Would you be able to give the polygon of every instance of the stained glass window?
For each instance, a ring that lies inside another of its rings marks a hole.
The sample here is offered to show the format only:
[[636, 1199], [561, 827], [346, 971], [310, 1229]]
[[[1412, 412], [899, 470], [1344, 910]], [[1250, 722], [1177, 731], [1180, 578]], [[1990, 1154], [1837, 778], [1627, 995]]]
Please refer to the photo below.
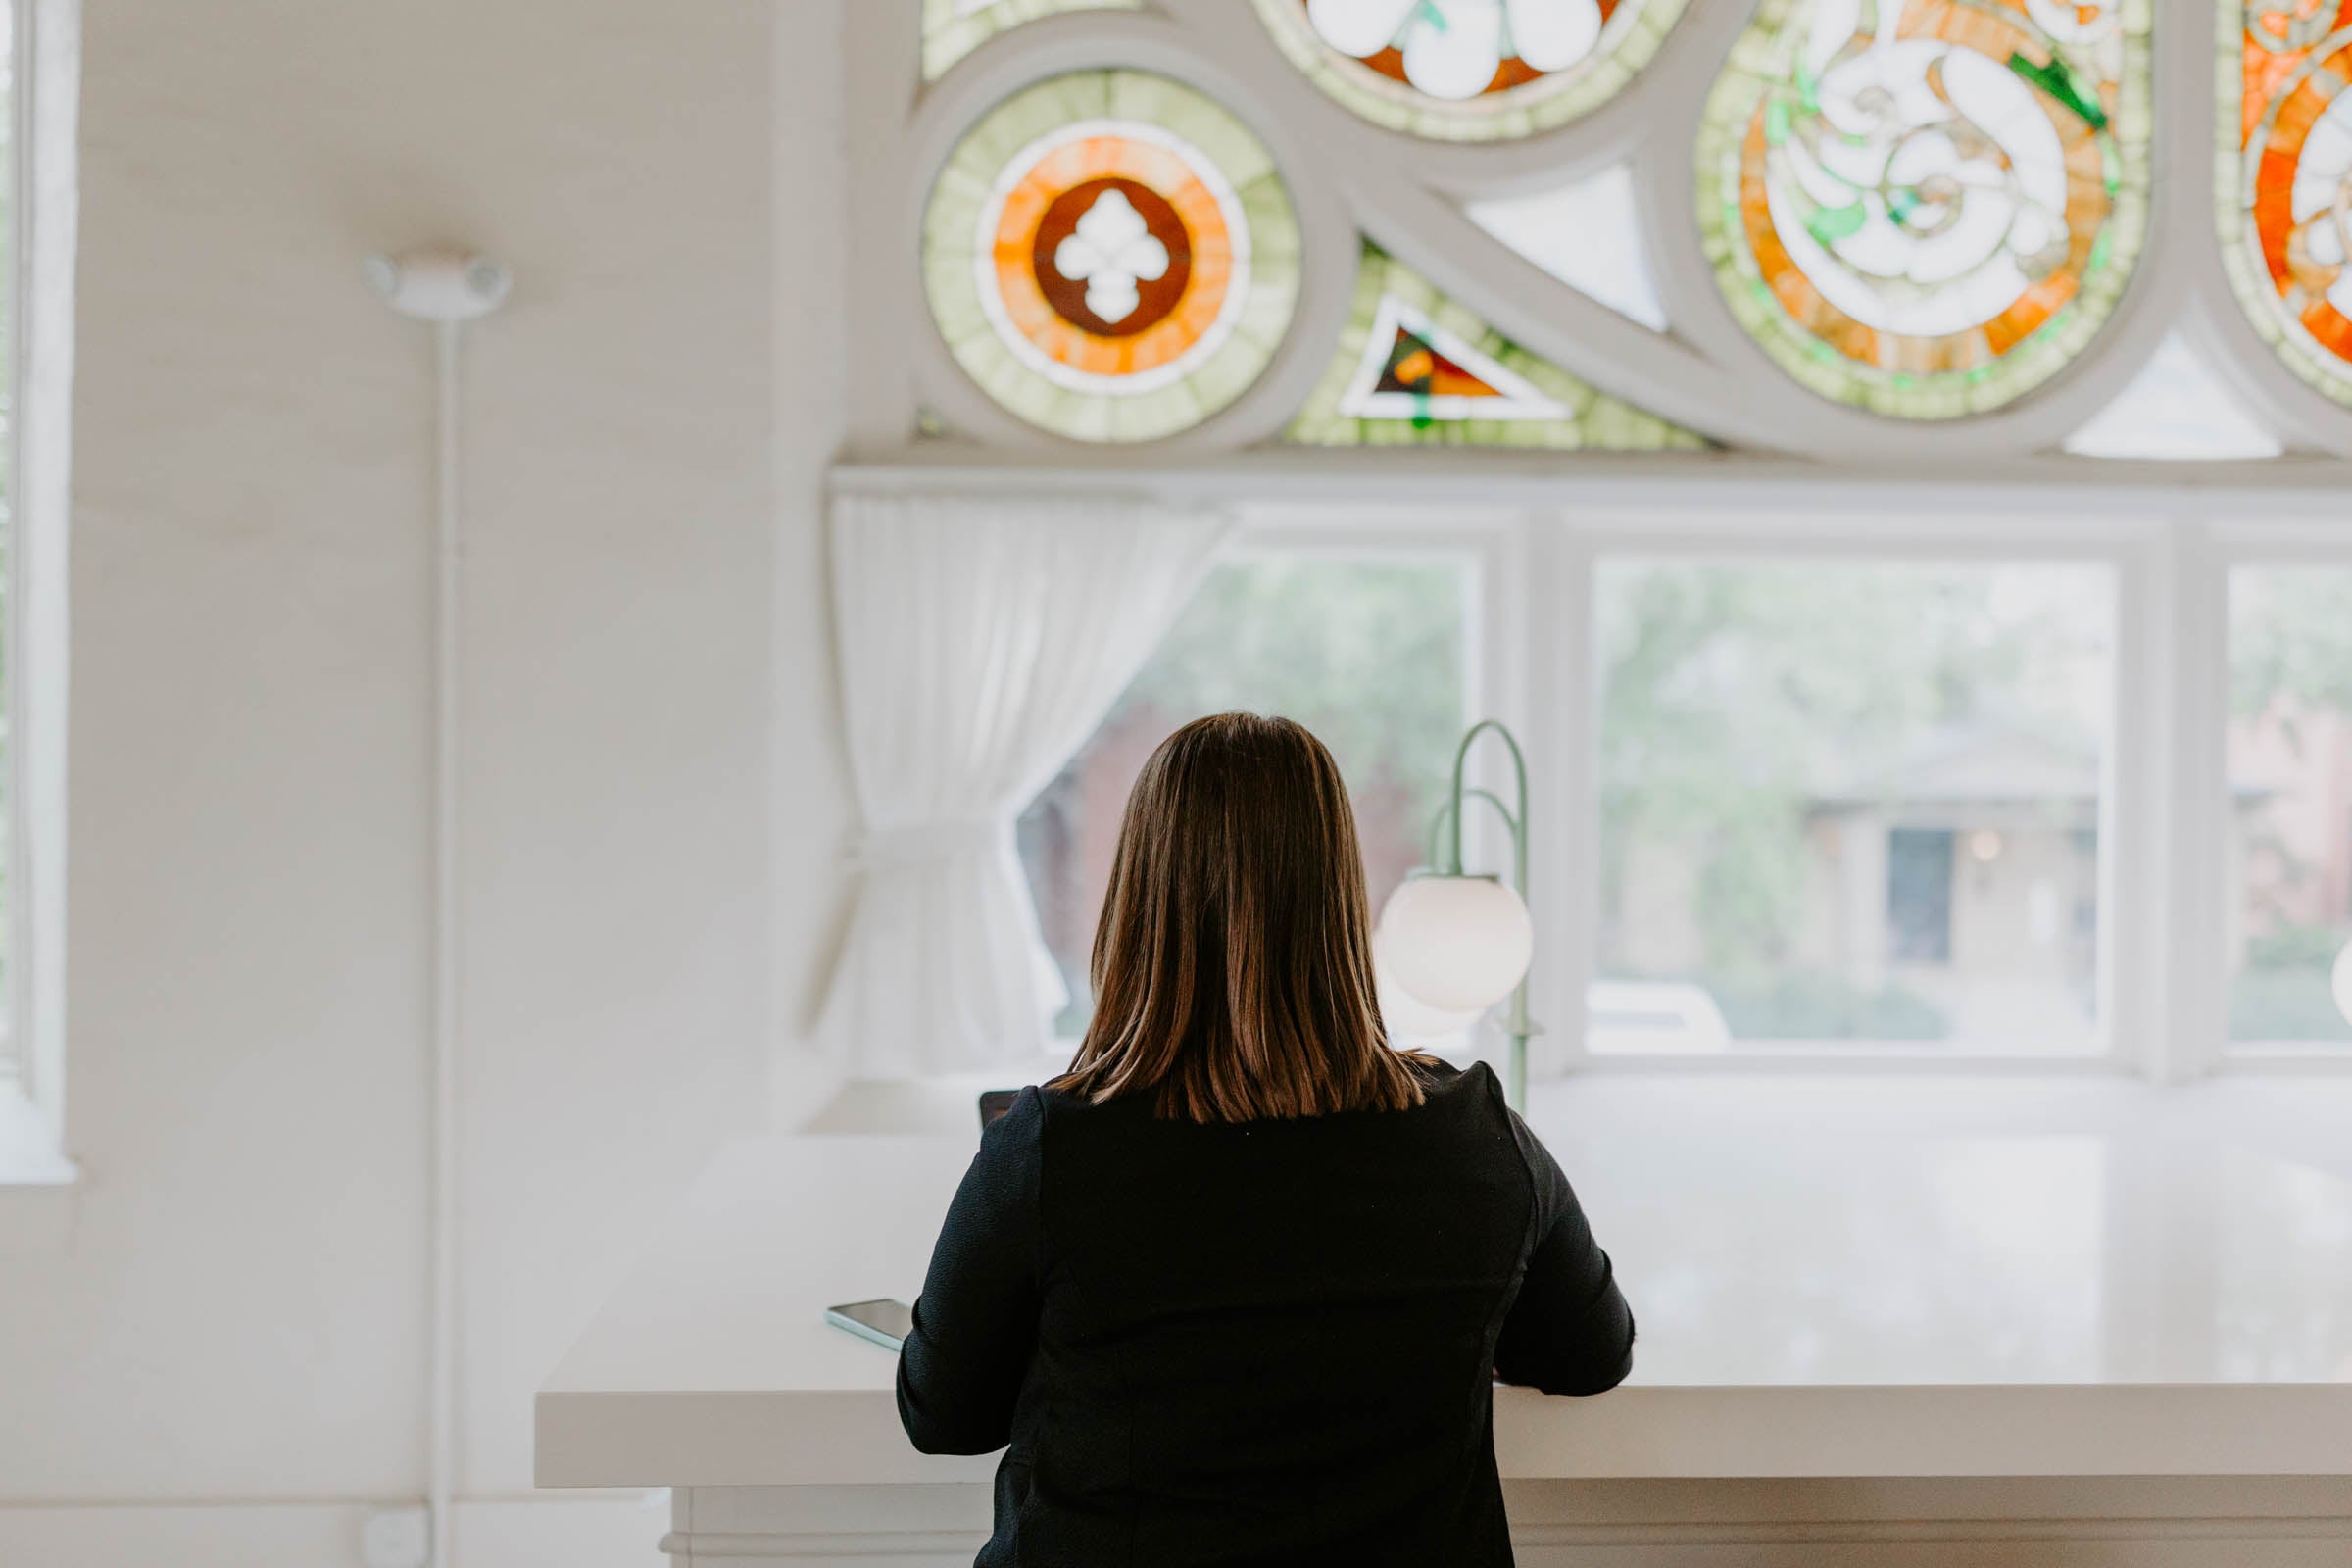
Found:
[[1234, 117], [1196, 90], [1161, 75], [1129, 71], [1093, 71], [1051, 77], [999, 104], [963, 136], [939, 173], [929, 200], [923, 239], [925, 284], [933, 316], [955, 359], [979, 386], [1007, 410], [1041, 427], [1082, 441], [1154, 440], [1194, 425], [1236, 399], [1261, 372], [1290, 324], [1299, 278], [1299, 232], [1295, 211], [1268, 152]]
[[1283, 52], [1312, 81], [1350, 110], [1377, 123], [1432, 139], [1465, 141], [1514, 138], [1565, 122], [1614, 95], [1655, 54], [1686, 0], [1255, 0], [1260, 14]]
[[1639, 450], [1704, 447], [1703, 438], [1600, 391], [1511, 341], [1407, 266], [1367, 242], [1360, 262], [1352, 310], [1326, 373], [1286, 434], [1289, 441], [1321, 445], [1436, 445]]
[[2241, 301], [2257, 327], [2293, 371], [2334, 399], [2352, 403], [2352, 0], [2232, 0], [2221, 7], [2223, 22], [2222, 144], [2217, 195], [2226, 262]]
[[1763, 0], [1705, 106], [1698, 149], [1698, 214], [1707, 254], [1735, 315], [1782, 367], [1817, 394], [1897, 416], [1943, 418], [1997, 408], [2046, 380], [2093, 336], [2119, 298], [2145, 234], [2149, 183], [2149, 0]]
[[1465, 205], [1465, 214], [1485, 231], [1544, 271], [1642, 325], [1663, 332], [1669, 324], [1656, 289], [1642, 234], [1632, 170], [1620, 163], [1549, 191], [1473, 201]]

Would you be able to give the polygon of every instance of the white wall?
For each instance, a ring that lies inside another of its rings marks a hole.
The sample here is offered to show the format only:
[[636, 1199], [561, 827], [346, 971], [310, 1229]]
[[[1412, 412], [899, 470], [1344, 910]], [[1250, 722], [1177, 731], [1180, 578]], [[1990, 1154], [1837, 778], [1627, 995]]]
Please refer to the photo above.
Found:
[[71, 1251], [0, 1266], [0, 1561], [130, 1562], [137, 1524], [61, 1532], [59, 1502], [305, 1504], [245, 1544], [222, 1540], [221, 1560], [315, 1562], [365, 1502], [420, 1495], [424, 1483], [429, 947], [430, 368], [427, 330], [390, 316], [360, 283], [361, 256], [431, 239], [476, 242], [515, 268], [514, 301], [467, 343], [465, 1225], [461, 1490], [478, 1499], [528, 1491], [530, 1394], [717, 1137], [763, 1122], [825, 920], [843, 807], [824, 653], [815, 501], [841, 403], [838, 35], [843, 0], [705, 0], [676, 8], [600, 0], [422, 0], [377, 7], [270, 0], [165, 6], [87, 0], [73, 662], [70, 1148], [87, 1171]]

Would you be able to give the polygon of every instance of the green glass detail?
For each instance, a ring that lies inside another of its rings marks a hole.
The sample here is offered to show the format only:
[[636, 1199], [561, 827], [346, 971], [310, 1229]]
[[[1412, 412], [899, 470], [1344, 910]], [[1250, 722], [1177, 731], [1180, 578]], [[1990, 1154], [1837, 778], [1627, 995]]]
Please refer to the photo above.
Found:
[[925, 81], [937, 80], [962, 58], [998, 34], [1051, 15], [1085, 10], [1139, 10], [1143, 0], [922, 0], [922, 74]]
[[[1413, 270], [1367, 240], [1362, 249], [1349, 315], [1325, 373], [1281, 438], [1288, 443], [1323, 446], [1441, 446], [1586, 451], [1701, 450], [1712, 445], [1703, 437], [1602, 391], [1508, 339]], [[1412, 361], [1420, 353], [1444, 356], [1459, 373], [1493, 388], [1494, 416], [1479, 414], [1485, 397], [1442, 397], [1428, 379], [1413, 380]]]
[[1862, 203], [1856, 202], [1838, 208], [1818, 208], [1807, 217], [1806, 225], [1816, 241], [1826, 247], [1860, 230], [1868, 219]]
[[2108, 116], [2093, 100], [2085, 96], [2062, 58], [2055, 57], [2039, 64], [2027, 60], [2023, 55], [2014, 53], [2005, 62], [2014, 74], [2052, 96], [2093, 129], [2105, 129], [2108, 123]]

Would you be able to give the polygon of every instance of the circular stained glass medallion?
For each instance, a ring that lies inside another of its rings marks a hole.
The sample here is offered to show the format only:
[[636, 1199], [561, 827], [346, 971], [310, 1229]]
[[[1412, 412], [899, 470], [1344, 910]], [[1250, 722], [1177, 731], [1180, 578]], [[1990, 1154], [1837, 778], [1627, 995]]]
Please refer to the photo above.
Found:
[[1793, 377], [1825, 396], [1904, 417], [1952, 417], [1996, 408], [2046, 380], [2091, 339], [2122, 293], [2145, 232], [2149, 176], [2149, 0], [1910, 0], [1893, 14], [1865, 0], [1764, 0], [1705, 107], [1698, 152], [1699, 219], [1706, 250], [1733, 314]]
[[1255, 0], [1261, 18], [1291, 62], [1333, 98], [1373, 122], [1432, 139], [1469, 142], [1520, 137], [1566, 122], [1608, 99], [1650, 60], [1685, 5], [1685, 0]]
[[2338, 401], [2352, 403], [2352, 0], [2245, 0], [2226, 20], [2224, 69], [2238, 77], [2235, 110], [2224, 99], [2222, 228], [2231, 280], [2259, 331], [2295, 372]]
[[992, 110], [959, 142], [935, 180], [924, 226], [924, 278], [933, 315], [956, 361], [996, 402], [1038, 426], [1082, 441], [1126, 442], [1158, 439], [1192, 426], [1231, 403], [1262, 372], [1289, 326], [1299, 281], [1299, 232], [1296, 215], [1267, 150], [1234, 117], [1196, 90], [1161, 75], [1121, 70], [1062, 74], [1031, 86]]

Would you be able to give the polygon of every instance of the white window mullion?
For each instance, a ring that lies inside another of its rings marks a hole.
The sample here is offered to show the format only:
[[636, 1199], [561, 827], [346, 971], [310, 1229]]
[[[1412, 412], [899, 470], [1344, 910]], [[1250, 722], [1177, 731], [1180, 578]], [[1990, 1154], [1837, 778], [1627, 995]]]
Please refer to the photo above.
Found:
[[1528, 580], [1543, 586], [1542, 612], [1529, 616], [1525, 648], [1537, 749], [1531, 780], [1535, 839], [1532, 869], [1539, 921], [1539, 1018], [1546, 1031], [1531, 1047], [1540, 1075], [1571, 1071], [1588, 1064], [1586, 995], [1591, 976], [1597, 899], [1596, 817], [1594, 807], [1591, 591], [1592, 545], [1585, 531], [1549, 511], [1537, 518]]
[[2140, 904], [2156, 941], [2146, 972], [2132, 988], [2141, 1002], [2149, 1072], [2161, 1082], [2180, 1083], [2205, 1075], [2219, 1064], [2227, 1032], [2223, 860], [2229, 803], [2224, 753], [2228, 707], [2228, 564], [2203, 519], [2179, 520], [2152, 564], [2154, 583], [2139, 620], [2138, 676], [2143, 686], [2136, 708], [2147, 718], [2150, 808], [2135, 858], [2152, 875]]

